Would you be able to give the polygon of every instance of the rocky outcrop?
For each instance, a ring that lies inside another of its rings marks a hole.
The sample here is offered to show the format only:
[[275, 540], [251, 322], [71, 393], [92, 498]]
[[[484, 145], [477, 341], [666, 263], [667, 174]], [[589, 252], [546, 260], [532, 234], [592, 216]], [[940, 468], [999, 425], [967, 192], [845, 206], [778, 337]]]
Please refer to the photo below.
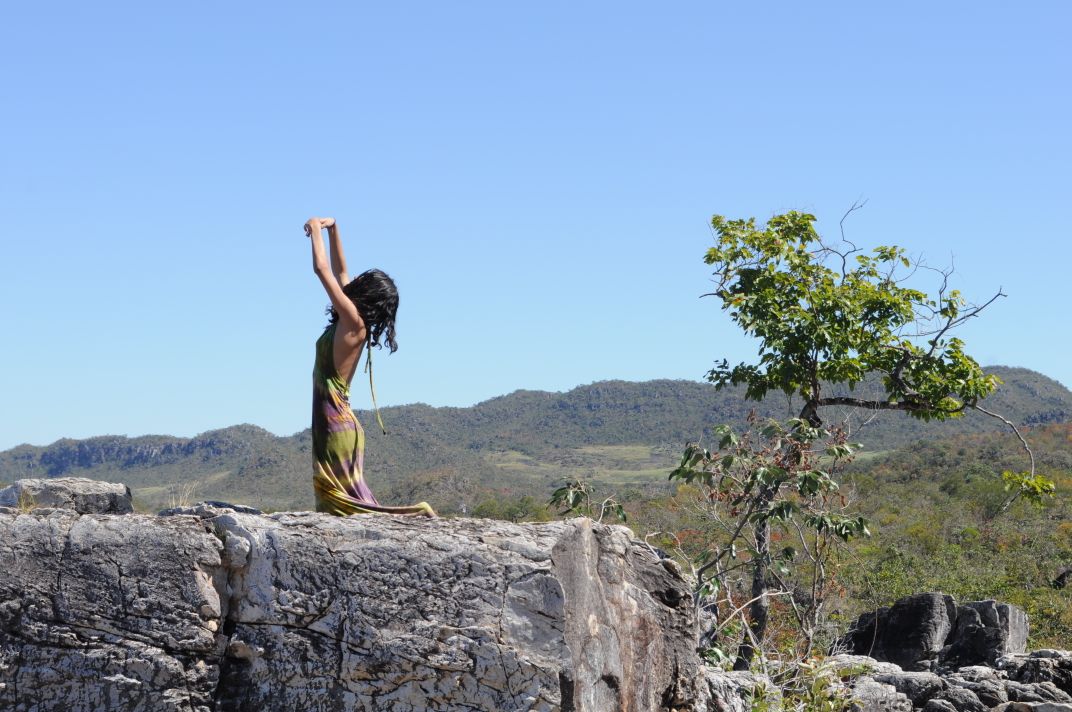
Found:
[[67, 509], [82, 513], [122, 514], [133, 512], [131, 490], [124, 485], [81, 478], [56, 478], [52, 479], [23, 479], [10, 486], [0, 490], [0, 507], [28, 509], [45, 507]]
[[160, 518], [131, 515], [80, 515], [72, 510], [39, 509], [30, 514], [8, 511], [0, 514], [0, 560], [4, 569], [0, 590], [0, 709], [17, 711], [76, 710], [209, 710], [219, 675], [218, 654], [221, 637], [221, 599], [212, 581], [221, 564], [219, 539], [191, 518]]
[[[367, 515], [342, 518], [306, 512], [270, 514], [219, 502], [168, 510], [155, 517], [128, 513], [130, 495], [123, 486], [68, 479], [18, 483], [1, 494], [0, 540], [0, 710], [18, 712], [129, 710], [152, 712], [271, 712], [275, 710], [515, 710], [749, 712], [755, 694], [772, 710], [781, 706], [781, 692], [761, 675], [706, 669], [695, 652], [697, 626], [689, 588], [676, 565], [633, 537], [629, 530], [584, 519], [525, 525], [474, 519], [429, 520]], [[845, 641], [868, 641], [868, 651], [906, 664], [842, 653], [822, 662], [827, 680], [860, 712], [986, 712], [994, 710], [1072, 712], [1072, 652], [1022, 652], [1027, 620], [1017, 609], [990, 601], [959, 604], [943, 594], [921, 594], [861, 618]], [[792, 671], [767, 661], [779, 678]]]
[[0, 509], [0, 699], [0, 709], [30, 712], [94, 710], [210, 711], [329, 710], [701, 710], [710, 693], [695, 651], [695, 621], [688, 586], [674, 565], [632, 538], [627, 528], [595, 524], [586, 519], [523, 525], [474, 519], [428, 520], [365, 515], [341, 518], [307, 512], [266, 515], [202, 504], [159, 516], [80, 513], [70, 508]]
[[894, 663], [907, 670], [925, 671], [940, 668], [955, 669], [960, 667], [984, 664], [993, 665], [1003, 655], [1025, 652], [1028, 633], [1027, 615], [1017, 607], [991, 600], [971, 602], [958, 605], [952, 596], [939, 593], [920, 593], [900, 599], [891, 606], [862, 615], [835, 645], [835, 649]]
[[[827, 658], [825, 664], [843, 673], [855, 702], [855, 709], [865, 712], [871, 710], [891, 710], [935, 712], [991, 712], [995, 710], [1025, 710], [1046, 709], [1052, 712], [1072, 712], [1072, 694], [1054, 684], [1053, 679], [1062, 679], [1072, 663], [1072, 654], [1062, 653], [1055, 657], [1050, 654], [1058, 651], [1040, 651], [1032, 654], [1006, 656], [998, 662], [1003, 667], [969, 666], [952, 671], [944, 670], [939, 673], [911, 671], [904, 671], [894, 664], [854, 655], [838, 655]], [[1050, 664], [1039, 664], [1043, 660], [1049, 660]]]
[[1072, 702], [1072, 652], [1044, 649], [1028, 653], [1007, 655], [997, 661], [996, 666], [1012, 681], [1033, 686], [1036, 690], [1060, 691], [1063, 695], [1059, 698], [1047, 695], [1036, 700], [1023, 697], [1010, 695], [1010, 699], [1017, 701], [1065, 701]]
[[[868, 651], [875, 659], [850, 654], [833, 656], [827, 662], [840, 667], [869, 670], [852, 683], [858, 697], [875, 700], [872, 682], [887, 685], [909, 705], [904, 709], [928, 712], [975, 712], [1045, 710], [1052, 712], [1072, 712], [1072, 653], [1049, 650], [1024, 653], [1029, 629], [1026, 615], [1019, 608], [993, 601], [970, 602], [959, 605], [949, 596], [937, 592], [909, 596], [885, 608], [861, 616], [837, 645], [855, 652]], [[888, 709], [890, 701], [866, 703], [862, 709]]]

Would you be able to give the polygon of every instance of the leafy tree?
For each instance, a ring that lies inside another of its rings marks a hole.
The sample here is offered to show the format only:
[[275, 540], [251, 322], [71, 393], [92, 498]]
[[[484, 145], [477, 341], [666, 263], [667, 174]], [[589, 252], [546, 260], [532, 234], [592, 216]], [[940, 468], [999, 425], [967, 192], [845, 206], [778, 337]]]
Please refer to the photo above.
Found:
[[[706, 252], [705, 263], [716, 266], [716, 295], [735, 323], [760, 341], [758, 364], [744, 363], [731, 367], [724, 361], [709, 372], [709, 379], [719, 386], [745, 384], [747, 397], [758, 400], [773, 390], [804, 398], [801, 416], [817, 427], [822, 424], [818, 409], [824, 406], [852, 406], [878, 410], [900, 410], [925, 420], [957, 417], [994, 391], [1000, 379], [984, 373], [978, 363], [963, 351], [963, 342], [949, 334], [1002, 295], [1001, 291], [981, 306], [969, 307], [959, 291], [947, 288], [949, 273], [941, 273], [942, 283], [935, 298], [904, 284], [899, 270], [919, 271], [921, 264], [910, 261], [902, 248], [881, 246], [866, 254], [848, 242], [840, 249], [824, 244], [813, 226], [814, 215], [791, 212], [773, 217], [762, 230], [754, 220], [729, 220], [716, 214], [712, 220], [718, 243]], [[824, 392], [829, 385], [846, 384], [851, 388], [872, 373], [882, 374], [886, 398], [869, 400]]]
[[[813, 428], [822, 426], [820, 407], [837, 406], [903, 411], [921, 420], [955, 419], [971, 408], [1001, 419], [1015, 431], [1014, 424], [978, 404], [1000, 384], [998, 377], [986, 374], [952, 333], [1000, 297], [1000, 291], [980, 306], [970, 305], [956, 289], [949, 288], [950, 271], [934, 270], [908, 258], [904, 248], [880, 245], [868, 253], [844, 238], [836, 245], [823, 242], [814, 226], [815, 216], [795, 211], [775, 216], [760, 228], [754, 218], [731, 220], [716, 214], [712, 220], [716, 244], [706, 252], [705, 263], [715, 266], [715, 295], [738, 327], [759, 340], [758, 362], [729, 365], [725, 359], [709, 372], [708, 379], [719, 387], [744, 384], [747, 398], [758, 400], [775, 391], [804, 399], [799, 418]], [[748, 495], [754, 515], [753, 601], [749, 610], [751, 640], [763, 641], [768, 619], [768, 581], [770, 577], [769, 520], [782, 480], [760, 481]], [[1030, 472], [1004, 478], [1019, 494], [1040, 498], [1047, 488], [1035, 476], [1033, 454], [1021, 438], [1031, 460]], [[852, 389], [870, 374], [880, 374], [884, 396], [870, 399], [830, 392], [838, 384]], [[940, 283], [934, 297], [908, 284], [920, 271], [932, 270]], [[745, 643], [734, 667], [748, 668], [755, 648]], [[855, 204], [841, 220], [857, 209]]]

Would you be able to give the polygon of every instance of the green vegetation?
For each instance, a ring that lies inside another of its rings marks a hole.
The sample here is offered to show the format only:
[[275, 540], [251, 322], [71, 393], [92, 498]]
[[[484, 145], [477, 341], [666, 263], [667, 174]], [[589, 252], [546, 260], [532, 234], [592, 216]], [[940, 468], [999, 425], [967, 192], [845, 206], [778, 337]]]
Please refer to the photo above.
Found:
[[[856, 458], [839, 477], [842, 514], [865, 517], [873, 536], [855, 538], [836, 552], [831, 590], [826, 601], [827, 621], [816, 630], [816, 648], [823, 648], [857, 616], [912, 593], [936, 590], [951, 594], [959, 600], [999, 599], [1023, 607], [1031, 620], [1030, 648], [1072, 648], [1072, 567], [1072, 423], [1028, 428], [1024, 433], [1036, 453], [1039, 471], [1056, 483], [1056, 494], [1039, 505], [1017, 500], [1005, 513], [999, 512], [1008, 495], [998, 473], [1023, 459], [1023, 451], [1013, 435], [963, 435], [941, 440], [921, 441], [869, 458]], [[687, 570], [701, 560], [718, 528], [708, 513], [711, 505], [704, 490], [695, 484], [680, 484], [671, 495], [625, 503], [631, 528], [641, 537], [673, 553]], [[791, 602], [782, 595], [771, 598], [770, 655], [795, 656], [801, 637]], [[774, 529], [770, 551], [778, 553], [790, 545], [797, 549], [796, 566], [810, 563], [800, 557], [798, 538]], [[751, 578], [742, 574], [728, 585], [738, 600], [747, 601]], [[726, 626], [721, 642], [728, 657], [734, 652], [725, 642], [742, 627]], [[784, 587], [799, 596], [798, 583], [806, 566]], [[739, 550], [738, 563], [746, 563], [750, 554]]]
[[[960, 415], [994, 391], [1000, 381], [964, 352], [962, 341], [950, 335], [960, 325], [981, 313], [1000, 293], [981, 306], [970, 307], [957, 290], [948, 288], [949, 272], [941, 272], [935, 297], [905, 284], [923, 265], [910, 261], [901, 247], [877, 246], [869, 255], [843, 238], [840, 244], [824, 243], [814, 228], [815, 216], [794, 211], [771, 218], [761, 230], [753, 219], [731, 221], [717, 214], [712, 220], [717, 242], [705, 255], [706, 264], [715, 265], [715, 295], [733, 320], [745, 333], [759, 340], [758, 363], [730, 367], [725, 360], [708, 374], [717, 387], [745, 384], [747, 398], [760, 400], [773, 391], [802, 397], [801, 417], [819, 426], [819, 407], [839, 406], [902, 411], [922, 420], [942, 420]], [[879, 399], [826, 394], [826, 387], [846, 384], [852, 389], [870, 375], [879, 375], [884, 392]]]
[[[1002, 295], [1000, 291], [982, 306], [970, 306], [957, 290], [948, 287], [951, 272], [935, 271], [940, 277], [934, 297], [908, 284], [925, 265], [909, 260], [901, 247], [880, 246], [867, 253], [843, 237], [839, 243], [824, 242], [814, 228], [815, 216], [795, 211], [773, 217], [760, 229], [753, 218], [731, 221], [717, 214], [712, 220], [716, 243], [705, 255], [705, 263], [715, 266], [715, 295], [735, 323], [759, 342], [758, 362], [729, 366], [725, 359], [707, 374], [717, 388], [744, 385], [746, 398], [758, 401], [774, 391], [801, 398], [802, 408], [789, 434], [763, 432], [770, 446], [725, 449], [733, 434], [723, 436], [718, 460], [690, 445], [679, 470], [690, 483], [695, 475], [718, 478], [718, 494], [731, 497], [729, 538], [710, 545], [719, 557], [701, 566], [700, 573], [715, 565], [716, 580], [726, 579], [719, 559], [728, 552], [736, 559], [734, 546], [749, 525], [747, 569], [752, 573], [747, 623], [738, 645], [735, 669], [748, 669], [756, 652], [766, 646], [772, 595], [787, 595], [806, 644], [803, 655], [809, 654], [826, 596], [825, 584], [798, 592], [777, 576], [774, 566], [791, 567], [795, 550], [776, 558], [771, 549], [772, 522], [789, 522], [799, 502], [812, 502], [813, 510], [801, 515], [818, 536], [832, 530], [843, 539], [867, 531], [862, 518], [814, 510], [814, 503], [827, 508], [826, 493], [836, 490], [836, 484], [813, 464], [811, 447], [823, 422], [819, 408], [842, 407], [871, 411], [902, 411], [924, 422], [960, 418], [966, 410], [974, 410], [1005, 422], [1019, 438], [1031, 463], [1028, 472], [1004, 472], [1003, 483], [1016, 491], [1000, 506], [1003, 513], [1021, 496], [1037, 504], [1053, 490], [1052, 482], [1036, 472], [1034, 456], [1012, 421], [979, 405], [1000, 383], [963, 350], [963, 342], [951, 334]], [[882, 392], [873, 398], [828, 393], [841, 384], [852, 390], [867, 377], [877, 377]], [[801, 546], [823, 576], [837, 569], [832, 560], [822, 561], [818, 539], [809, 550], [806, 533], [797, 528]], [[850, 453], [848, 444], [836, 441], [829, 449], [835, 460]], [[785, 499], [782, 488], [795, 486], [798, 499]], [[717, 522], [728, 520], [723, 513], [712, 513]]]
[[1072, 587], [1066, 588], [1060, 574], [1072, 566], [1072, 426], [1065, 424], [1034, 428], [1025, 433], [1036, 453], [1040, 472], [1056, 483], [1056, 494], [1037, 505], [1022, 500], [1001, 512], [1008, 495], [996, 474], [1023, 457], [1014, 439], [968, 436], [948, 440], [924, 442], [854, 465], [844, 488], [855, 490], [856, 510], [871, 520], [875, 536], [870, 541], [857, 543], [842, 565], [851, 611], [887, 604], [908, 593], [938, 589], [964, 600], [996, 599], [1022, 606], [1031, 618], [1031, 646], [1072, 648]]
[[[741, 436], [725, 425], [716, 431], [720, 439], [717, 452], [689, 445], [680, 464], [669, 476], [699, 488], [699, 525], [705, 528], [698, 557], [694, 555], [697, 602], [716, 617], [704, 633], [700, 647], [728, 659], [722, 634], [723, 629], [744, 629], [735, 618], [759, 604], [767, 620], [772, 596], [784, 595], [799, 633], [794, 658], [803, 661], [812, 655], [814, 643], [826, 618], [825, 605], [831, 595], [839, 546], [856, 536], [869, 534], [864, 517], [844, 513], [844, 500], [831, 473], [850, 458], [857, 447], [847, 442], [843, 432], [824, 431], [796, 418], [783, 424], [773, 420], [764, 425], [754, 423]], [[745, 669], [764, 640], [765, 630], [758, 630], [752, 617], [745, 639], [735, 636], [729, 642], [738, 655], [734, 668]], [[745, 603], [739, 603], [742, 572], [752, 579]], [[771, 542], [775, 536], [785, 544], [772, 551]]]
[[[711, 437], [704, 424], [727, 423], [743, 428], [753, 407], [760, 417], [783, 419], [797, 415], [801, 403], [776, 396], [755, 405], [745, 401], [742, 388], [717, 389], [703, 382], [663, 381], [640, 383], [613, 381], [582, 386], [565, 393], [521, 391], [467, 408], [433, 408], [421, 404], [383, 409], [390, 433], [386, 438], [375, 428], [368, 428], [367, 471], [373, 490], [386, 503], [427, 500], [443, 513], [470, 513], [485, 500], [531, 495], [541, 501], [564, 479], [582, 479], [625, 503], [644, 497], [663, 497], [672, 491], [665, 478], [680, 457], [682, 443]], [[192, 500], [213, 499], [238, 502], [272, 510], [311, 509], [309, 431], [279, 438], [255, 426], [241, 425], [188, 438], [103, 436], [84, 440], [62, 440], [45, 447], [24, 445], [0, 453], [0, 482], [28, 477], [77, 476], [127, 483], [133, 490], [137, 508], [151, 512], [169, 505], [172, 492], [190, 486]], [[1063, 422], [1072, 419], [1072, 393], [1054, 381], [1032, 371], [997, 367], [990, 370], [1005, 381], [987, 402], [1019, 423]], [[1001, 422], [972, 413], [953, 421], [926, 424], [893, 412], [880, 414], [863, 428], [854, 420], [852, 439], [867, 442], [861, 458], [917, 441], [966, 433], [992, 433], [1004, 439]], [[862, 397], [881, 388], [881, 384], [865, 380], [855, 388]], [[1019, 469], [1021, 461], [1009, 462], [1009, 469]], [[358, 412], [367, 423], [371, 414]]]
[[606, 515], [611, 514], [623, 522], [628, 521], [623, 505], [612, 496], [602, 497], [596, 497], [594, 488], [588, 483], [582, 480], [568, 480], [552, 493], [549, 503], [559, 508], [562, 515], [577, 514], [582, 514], [601, 523]]

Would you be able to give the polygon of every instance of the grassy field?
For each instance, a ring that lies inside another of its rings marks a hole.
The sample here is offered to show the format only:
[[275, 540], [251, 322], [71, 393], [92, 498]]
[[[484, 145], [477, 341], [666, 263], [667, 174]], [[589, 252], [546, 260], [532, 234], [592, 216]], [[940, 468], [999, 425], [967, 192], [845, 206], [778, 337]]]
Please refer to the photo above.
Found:
[[495, 468], [514, 477], [532, 482], [558, 481], [567, 478], [597, 481], [611, 485], [631, 485], [661, 483], [665, 481], [674, 464], [671, 457], [648, 445], [630, 444], [626, 445], [595, 445], [557, 449], [545, 456], [533, 457], [517, 451], [501, 451], [488, 454], [487, 459]]

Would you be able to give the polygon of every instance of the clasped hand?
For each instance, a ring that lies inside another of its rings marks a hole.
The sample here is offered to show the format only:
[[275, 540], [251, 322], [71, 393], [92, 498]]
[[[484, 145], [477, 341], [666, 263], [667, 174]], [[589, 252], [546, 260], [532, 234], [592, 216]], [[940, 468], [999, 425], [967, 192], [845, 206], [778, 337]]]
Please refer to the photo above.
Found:
[[304, 224], [304, 229], [306, 236], [311, 237], [315, 234], [319, 234], [322, 229], [327, 228], [332, 228], [336, 225], [334, 218], [328, 217], [312, 217]]

